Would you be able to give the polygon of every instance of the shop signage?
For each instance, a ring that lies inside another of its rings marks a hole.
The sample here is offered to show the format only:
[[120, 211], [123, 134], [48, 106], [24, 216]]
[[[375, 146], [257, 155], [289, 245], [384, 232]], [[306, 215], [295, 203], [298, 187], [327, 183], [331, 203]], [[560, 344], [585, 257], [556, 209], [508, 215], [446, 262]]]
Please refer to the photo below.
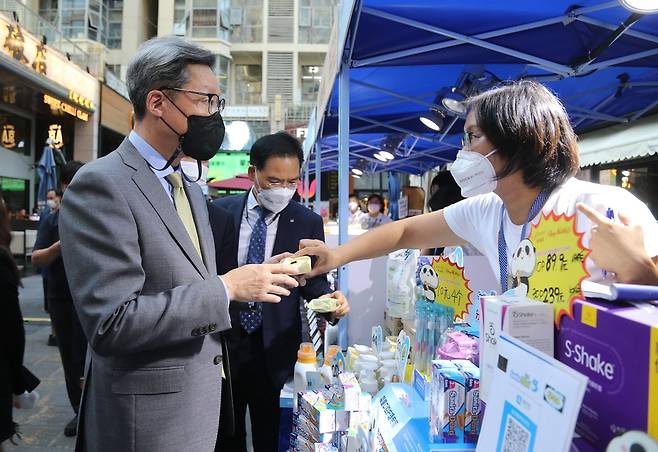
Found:
[[37, 73], [60, 85], [69, 91], [69, 101], [92, 112], [95, 108], [93, 100], [97, 98], [99, 89], [98, 81], [91, 75], [70, 61], [56, 50], [48, 46], [4, 15], [0, 13], [0, 56], [6, 56], [30, 68]]
[[48, 129], [48, 135], [52, 142], [52, 146], [57, 149], [61, 149], [64, 145], [62, 133], [62, 126], [59, 124], [51, 124]]
[[95, 106], [93, 102], [75, 91], [71, 90], [69, 93], [69, 99], [78, 105], [92, 111], [95, 110]]
[[581, 283], [589, 274], [584, 263], [590, 251], [582, 244], [583, 233], [576, 232], [575, 216], [557, 215], [552, 212], [548, 215], [544, 214], [538, 224], [533, 225], [528, 239], [521, 241], [512, 258], [512, 277], [527, 286], [527, 297], [554, 305], [555, 324], [559, 325], [560, 317], [565, 314], [573, 319], [573, 303], [578, 298], [583, 298]]
[[15, 126], [11, 124], [4, 124], [2, 127], [2, 132], [1, 143], [4, 148], [11, 149], [15, 147], [16, 145]]
[[88, 121], [89, 114], [86, 112], [77, 108], [76, 107], [51, 96], [47, 94], [44, 94], [43, 100], [45, 104], [49, 105], [53, 109], [62, 111], [68, 114], [84, 121]]

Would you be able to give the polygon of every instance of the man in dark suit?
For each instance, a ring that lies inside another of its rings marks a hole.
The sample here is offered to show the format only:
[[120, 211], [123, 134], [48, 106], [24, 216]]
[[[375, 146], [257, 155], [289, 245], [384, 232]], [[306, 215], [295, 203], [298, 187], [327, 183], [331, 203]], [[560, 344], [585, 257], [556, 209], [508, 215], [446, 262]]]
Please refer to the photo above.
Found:
[[[275, 306], [255, 304], [246, 309], [232, 303], [229, 309], [232, 327], [226, 334], [233, 385], [233, 397], [235, 417], [235, 435], [218, 444], [218, 450], [246, 451], [245, 413], [249, 406], [254, 448], [256, 452], [277, 450], [279, 419], [279, 394], [285, 382], [292, 377], [298, 349], [302, 339], [302, 327], [300, 311], [300, 298], [334, 297], [338, 300], [339, 307], [330, 320], [344, 316], [350, 310], [347, 301], [340, 291], [331, 293], [325, 274], [306, 281], [305, 285], [295, 288]], [[232, 251], [239, 265], [279, 260], [298, 250], [300, 239], [313, 239], [324, 240], [323, 222], [320, 216], [292, 200], [300, 177], [300, 169], [303, 162], [303, 153], [299, 142], [286, 132], [265, 136], [256, 141], [251, 149], [249, 175], [255, 186], [245, 194], [219, 199], [213, 203], [209, 216], [219, 253], [224, 253], [220, 243], [231, 246], [219, 232], [219, 226], [225, 222], [225, 211], [212, 209], [219, 206], [229, 212], [237, 235], [237, 241], [233, 241]]]

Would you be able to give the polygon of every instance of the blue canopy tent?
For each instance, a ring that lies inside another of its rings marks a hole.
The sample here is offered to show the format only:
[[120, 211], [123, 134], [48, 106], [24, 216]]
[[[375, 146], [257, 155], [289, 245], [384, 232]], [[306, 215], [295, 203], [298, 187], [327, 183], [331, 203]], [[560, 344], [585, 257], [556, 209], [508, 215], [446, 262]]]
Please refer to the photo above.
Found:
[[[543, 2], [512, 0], [441, 0], [343, 0], [327, 57], [315, 115], [310, 121], [305, 147], [307, 160], [306, 171], [315, 171], [318, 187], [321, 170], [339, 170], [339, 218], [347, 218], [349, 169], [357, 168], [365, 172], [392, 171], [419, 174], [453, 159], [460, 146], [464, 116], [454, 101], [481, 91], [502, 81], [529, 78], [539, 80], [555, 92], [565, 105], [577, 133], [634, 120], [658, 110], [658, 15], [639, 15], [623, 7], [619, 0], [554, 0]], [[383, 147], [389, 149], [392, 142], [394, 158], [384, 163], [378, 157]], [[339, 225], [339, 244], [347, 240], [347, 224]], [[421, 115], [435, 121], [434, 131], [420, 121]], [[344, 279], [345, 269], [339, 269], [339, 283]]]

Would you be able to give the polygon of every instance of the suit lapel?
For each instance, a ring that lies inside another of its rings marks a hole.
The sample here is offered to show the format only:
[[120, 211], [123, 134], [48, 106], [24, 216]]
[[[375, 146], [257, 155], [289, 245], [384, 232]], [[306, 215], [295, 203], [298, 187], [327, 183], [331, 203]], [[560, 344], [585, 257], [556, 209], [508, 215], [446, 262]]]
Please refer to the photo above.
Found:
[[272, 254], [274, 256], [290, 250], [287, 241], [291, 235], [291, 231], [294, 227], [294, 219], [292, 216], [292, 200], [280, 214]]
[[191, 183], [185, 181], [184, 183], [185, 189], [195, 221], [197, 232], [204, 263], [208, 271], [212, 274], [216, 274], [216, 267], [214, 264], [214, 255], [209, 240], [212, 236], [211, 231], [206, 231], [202, 219], [207, 216], [207, 206], [204, 198], [191, 190]]
[[156, 213], [184, 253], [200, 274], [205, 277], [209, 274], [201, 258], [194, 247], [192, 241], [175, 208], [160, 182], [148, 165], [127, 138], [126, 138], [118, 150], [126, 164], [136, 170], [132, 177], [134, 182], [154, 209]]
[[231, 211], [233, 215], [233, 217], [237, 239], [236, 243], [239, 249], [241, 227], [241, 223], [247, 203], [249, 194], [250, 194], [251, 190], [248, 190], [246, 195], [240, 197], [235, 201], [234, 207]]

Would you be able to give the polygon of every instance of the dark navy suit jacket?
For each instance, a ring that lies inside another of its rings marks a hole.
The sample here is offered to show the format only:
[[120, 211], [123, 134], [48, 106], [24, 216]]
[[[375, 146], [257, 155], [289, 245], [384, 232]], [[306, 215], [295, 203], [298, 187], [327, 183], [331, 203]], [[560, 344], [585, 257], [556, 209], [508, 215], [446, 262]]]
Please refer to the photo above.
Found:
[[[290, 295], [282, 298], [279, 303], [263, 303], [263, 322], [262, 327], [266, 364], [273, 382], [280, 387], [292, 376], [302, 333], [300, 309], [300, 297], [310, 300], [332, 292], [324, 274], [307, 281], [305, 286], [292, 289]], [[280, 213], [272, 255], [298, 251], [300, 239], [316, 239], [324, 241], [324, 232], [322, 218], [318, 215], [295, 201], [291, 201], [287, 207]], [[225, 219], [220, 218], [223, 212], [228, 211], [232, 217], [235, 240], [230, 244], [221, 236], [215, 235], [218, 268], [223, 268], [223, 262], [237, 262], [237, 258], [240, 226], [249, 192], [245, 195], [239, 195], [218, 199], [212, 203], [212, 207], [221, 209], [209, 209], [210, 222], [214, 234], [221, 231], [215, 229], [215, 224], [220, 225], [225, 224]], [[239, 308], [244, 304], [231, 303], [230, 309], [232, 329], [225, 332], [229, 352], [240, 336]], [[224, 254], [228, 246], [232, 252], [231, 257]], [[221, 226], [225, 231], [227, 226]]]

